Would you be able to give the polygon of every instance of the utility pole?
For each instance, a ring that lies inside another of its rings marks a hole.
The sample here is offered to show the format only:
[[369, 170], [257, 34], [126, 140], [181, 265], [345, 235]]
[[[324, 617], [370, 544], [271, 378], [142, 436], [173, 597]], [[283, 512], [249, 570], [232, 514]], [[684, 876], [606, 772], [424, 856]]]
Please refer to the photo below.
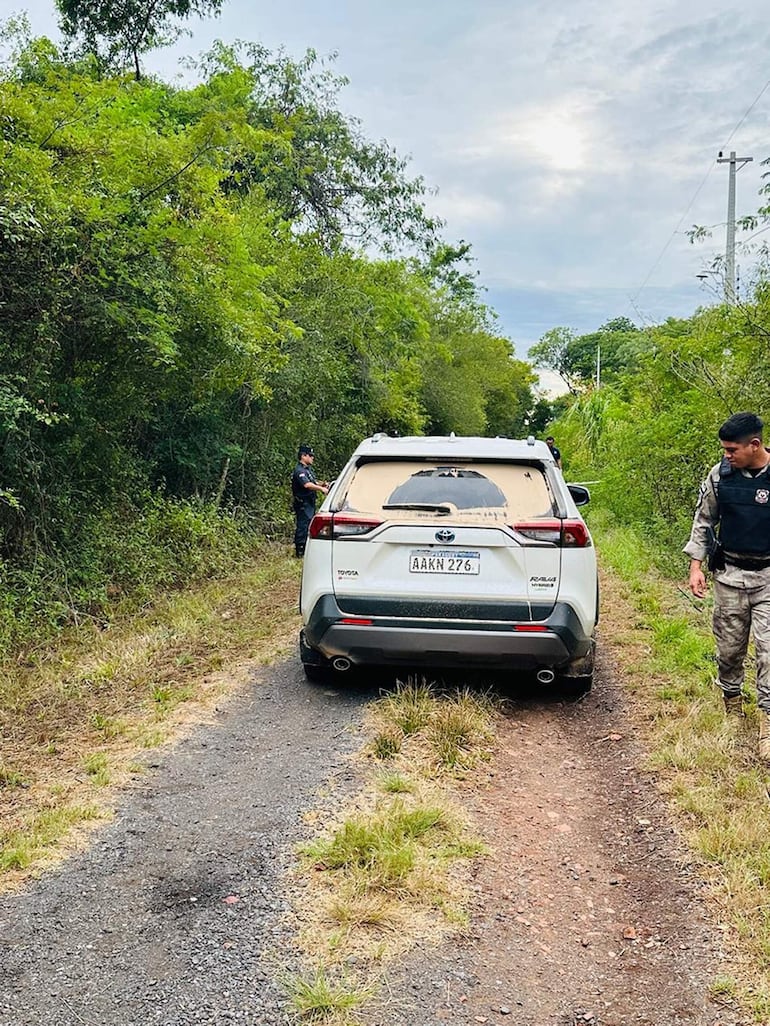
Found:
[[724, 292], [725, 302], [730, 305], [735, 305], [736, 300], [735, 273], [735, 181], [738, 163], [742, 167], [747, 163], [752, 161], [753, 157], [736, 157], [735, 151], [731, 151], [728, 158], [723, 158], [721, 150], [716, 163], [729, 163], [728, 204], [726, 238], [726, 251]]

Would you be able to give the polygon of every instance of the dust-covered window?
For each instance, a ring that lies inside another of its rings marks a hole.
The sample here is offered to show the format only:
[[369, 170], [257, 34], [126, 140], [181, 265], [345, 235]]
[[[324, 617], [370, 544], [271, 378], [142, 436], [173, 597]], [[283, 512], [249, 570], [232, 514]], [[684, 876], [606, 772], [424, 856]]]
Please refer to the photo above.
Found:
[[448, 466], [427, 470], [421, 470], [413, 474], [395, 489], [388, 498], [386, 506], [415, 503], [430, 504], [448, 503], [460, 510], [479, 508], [504, 508], [508, 503], [501, 489], [479, 471]]
[[551, 516], [554, 504], [543, 472], [539, 467], [527, 464], [495, 463], [428, 463], [421, 461], [388, 460], [366, 463], [356, 468], [340, 508], [363, 513], [378, 514], [388, 519], [459, 518], [464, 520], [509, 522], [513, 518]]

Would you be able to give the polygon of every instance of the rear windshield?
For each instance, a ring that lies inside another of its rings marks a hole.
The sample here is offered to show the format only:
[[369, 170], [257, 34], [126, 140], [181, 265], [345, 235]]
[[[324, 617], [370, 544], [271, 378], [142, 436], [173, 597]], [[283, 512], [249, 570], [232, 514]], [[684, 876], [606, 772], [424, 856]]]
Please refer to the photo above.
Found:
[[524, 464], [498, 463], [436, 462], [392, 460], [365, 463], [357, 467], [350, 481], [343, 501], [337, 505], [337, 509], [378, 515], [386, 519], [450, 518], [477, 521], [497, 520], [504, 522], [520, 518], [552, 516], [554, 507], [542, 468]]

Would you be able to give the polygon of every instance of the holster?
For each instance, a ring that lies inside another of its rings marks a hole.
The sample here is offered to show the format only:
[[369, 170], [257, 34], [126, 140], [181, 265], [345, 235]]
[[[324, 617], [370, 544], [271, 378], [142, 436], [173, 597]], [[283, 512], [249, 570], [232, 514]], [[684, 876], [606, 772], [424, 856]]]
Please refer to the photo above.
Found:
[[709, 572], [713, 573], [718, 570], [725, 570], [725, 563], [724, 550], [713, 528], [709, 528], [709, 537], [707, 555], [707, 565]]

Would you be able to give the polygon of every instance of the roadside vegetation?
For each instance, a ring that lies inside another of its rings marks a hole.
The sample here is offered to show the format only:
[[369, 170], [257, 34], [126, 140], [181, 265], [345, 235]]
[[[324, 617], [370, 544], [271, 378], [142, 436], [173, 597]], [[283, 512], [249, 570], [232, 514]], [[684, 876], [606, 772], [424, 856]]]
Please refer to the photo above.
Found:
[[643, 732], [649, 763], [671, 807], [675, 820], [707, 882], [731, 966], [713, 982], [716, 998], [736, 1000], [762, 1024], [770, 1019], [770, 919], [766, 892], [770, 877], [770, 779], [755, 757], [758, 720], [750, 669], [744, 696], [745, 720], [727, 719], [715, 683], [714, 647], [710, 627], [711, 601], [695, 602], [685, 589], [684, 570], [677, 580], [662, 572], [653, 546], [632, 528], [618, 526], [602, 515], [594, 517], [593, 531], [607, 570], [603, 582], [605, 607], [612, 610], [601, 641], [623, 673], [624, 685], [633, 697], [635, 714]]
[[178, 12], [215, 13], [222, 3], [122, 5], [58, 0], [67, 38], [63, 47], [32, 35], [23, 18], [5, 22], [0, 57], [0, 475], [0, 656], [88, 617], [105, 618], [115, 598], [139, 597], [222, 571], [229, 555], [260, 537], [280, 537], [291, 519], [288, 481], [299, 442], [314, 443], [320, 476], [332, 479], [358, 441], [375, 431], [520, 434], [532, 405], [535, 375], [500, 332], [475, 283], [469, 245], [444, 239], [441, 225], [425, 211], [429, 188], [386, 143], [369, 141], [361, 125], [340, 110], [345, 80], [312, 51], [296, 61], [257, 44], [217, 45], [195, 63], [196, 84], [184, 87], [142, 74], [141, 54], [176, 33]]
[[231, 570], [227, 576], [160, 596], [144, 610], [114, 608], [108, 624], [88, 620], [64, 632], [57, 643], [28, 648], [21, 657], [0, 664], [0, 889], [13, 886], [83, 841], [89, 826], [110, 815], [113, 787], [128, 785], [146, 772], [153, 748], [174, 738], [190, 722], [205, 720], [247, 677], [247, 670], [295, 647], [296, 635], [296, 600], [299, 570], [283, 546], [264, 546]]
[[363, 746], [357, 758], [364, 786], [338, 808], [317, 810], [318, 830], [300, 850], [295, 874], [298, 892], [299, 940], [312, 969], [308, 974], [285, 979], [285, 987], [295, 1010], [306, 1022], [345, 1023], [357, 1006], [377, 1000], [378, 981], [386, 964], [424, 938], [437, 940], [468, 925], [469, 866], [487, 850], [463, 810], [463, 789], [473, 783], [473, 772], [491, 758], [495, 733], [495, 703], [486, 696], [468, 691], [440, 691], [424, 681], [409, 680], [370, 706]]
[[[604, 586], [632, 603], [634, 617], [619, 631], [602, 630], [603, 641], [623, 669], [644, 726], [650, 758], [684, 835], [711, 886], [736, 967], [734, 979], [728, 972], [715, 984], [720, 996], [737, 996], [762, 1024], [770, 1020], [770, 911], [766, 894], [770, 871], [770, 805], [766, 775], [756, 760], [757, 711], [750, 666], [744, 697], [745, 719], [726, 722], [716, 687], [710, 599], [695, 602], [686, 586], [688, 561], [681, 551], [688, 537], [700, 483], [722, 456], [716, 431], [730, 414], [748, 409], [761, 414], [770, 430], [770, 368], [764, 357], [770, 332], [770, 250], [755, 243], [742, 254], [753, 267], [735, 304], [724, 304], [721, 292], [704, 293], [705, 304], [691, 317], [641, 327], [622, 317], [611, 320], [583, 336], [566, 327], [554, 327], [530, 351], [530, 358], [560, 374], [569, 392], [560, 401], [550, 428], [560, 446], [567, 480], [592, 482], [589, 515], [604, 568], [613, 571]], [[759, 237], [768, 225], [770, 184], [762, 186], [757, 214], [743, 219], [742, 226]], [[718, 262], [712, 268], [718, 282], [723, 269]], [[625, 602], [616, 603], [619, 616]]]

